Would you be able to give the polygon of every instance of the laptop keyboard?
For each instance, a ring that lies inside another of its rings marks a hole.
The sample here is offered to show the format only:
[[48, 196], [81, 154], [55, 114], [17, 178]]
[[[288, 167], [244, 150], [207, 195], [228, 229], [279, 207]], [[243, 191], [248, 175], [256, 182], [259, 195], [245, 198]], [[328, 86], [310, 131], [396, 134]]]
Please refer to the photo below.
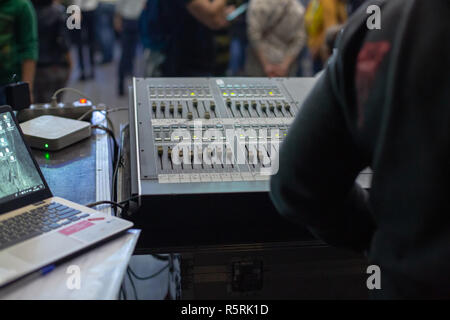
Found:
[[11, 246], [29, 239], [59, 228], [81, 219], [88, 217], [89, 215], [78, 210], [53, 202], [53, 203], [42, 206], [6, 220], [0, 222], [0, 250], [4, 249]]

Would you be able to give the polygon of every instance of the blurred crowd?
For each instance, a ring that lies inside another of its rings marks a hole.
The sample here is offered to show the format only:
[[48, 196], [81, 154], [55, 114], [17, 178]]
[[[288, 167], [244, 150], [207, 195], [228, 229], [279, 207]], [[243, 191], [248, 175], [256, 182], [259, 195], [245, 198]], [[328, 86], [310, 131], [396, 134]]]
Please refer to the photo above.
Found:
[[[4, 87], [12, 82], [24, 81], [29, 83], [34, 103], [48, 102], [53, 92], [66, 85], [76, 65], [80, 81], [95, 80], [96, 66], [113, 62], [115, 56], [120, 56], [117, 71], [117, 93], [124, 96], [127, 78], [133, 75], [152, 77], [241, 76], [275, 77], [296, 76], [310, 76], [320, 71], [332, 53], [335, 41], [347, 19], [365, 0], [66, 0], [0, 0], [0, 103], [4, 103]], [[67, 13], [67, 7], [74, 4], [80, 7], [81, 29], [70, 30], [67, 25], [68, 17], [77, 15], [76, 11]], [[143, 70], [135, 71], [135, 60], [139, 53], [144, 62]]]

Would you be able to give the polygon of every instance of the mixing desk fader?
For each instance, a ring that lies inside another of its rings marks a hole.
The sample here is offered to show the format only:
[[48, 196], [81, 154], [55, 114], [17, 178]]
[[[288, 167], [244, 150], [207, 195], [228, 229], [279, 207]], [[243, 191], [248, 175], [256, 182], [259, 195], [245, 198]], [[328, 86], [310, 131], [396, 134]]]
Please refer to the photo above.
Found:
[[[176, 222], [196, 228], [202, 224], [224, 226], [225, 220], [237, 230], [239, 222], [257, 219], [263, 223], [280, 224], [268, 197], [270, 176], [277, 171], [277, 156], [281, 142], [288, 134], [289, 127], [298, 113], [303, 102], [316, 80], [312, 78], [275, 79], [259, 78], [159, 78], [145, 79], [135, 78], [133, 84], [133, 91], [130, 112], [132, 174], [132, 193], [141, 196], [141, 219], [150, 208], [164, 210], [163, 214], [151, 222], [147, 222], [164, 229], [163, 221], [170, 224]], [[363, 185], [367, 185], [371, 175], [362, 173], [360, 180]], [[223, 234], [221, 242], [235, 241]], [[264, 216], [269, 211], [271, 216], [264, 221]], [[237, 241], [246, 240], [238, 236]], [[189, 234], [191, 239], [198, 235]], [[216, 230], [215, 236], [221, 233]]]

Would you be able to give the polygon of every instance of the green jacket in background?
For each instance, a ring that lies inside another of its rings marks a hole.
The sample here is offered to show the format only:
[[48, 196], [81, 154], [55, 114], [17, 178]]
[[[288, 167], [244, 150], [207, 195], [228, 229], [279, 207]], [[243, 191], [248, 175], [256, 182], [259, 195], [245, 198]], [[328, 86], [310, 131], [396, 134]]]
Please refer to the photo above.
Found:
[[4, 85], [10, 83], [16, 73], [16, 80], [20, 80], [22, 73], [22, 64], [24, 60], [38, 60], [38, 44], [37, 21], [33, 6], [29, 0], [0, 0], [0, 85]]

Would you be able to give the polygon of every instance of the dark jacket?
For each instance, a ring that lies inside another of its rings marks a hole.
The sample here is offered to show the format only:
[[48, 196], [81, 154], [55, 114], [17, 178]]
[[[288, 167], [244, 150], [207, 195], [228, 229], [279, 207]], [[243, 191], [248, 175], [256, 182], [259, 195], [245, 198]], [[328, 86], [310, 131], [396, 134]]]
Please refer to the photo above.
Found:
[[[330, 244], [360, 251], [367, 251], [370, 263], [380, 266], [382, 289], [373, 291], [374, 297], [391, 298], [417, 298], [450, 297], [450, 21], [450, 0], [389, 0], [385, 1], [371, 1], [381, 5], [382, 21], [381, 30], [368, 30], [366, 23], [368, 16], [363, 8], [355, 13], [346, 26], [336, 54], [304, 104], [281, 149], [279, 171], [271, 181], [273, 201], [283, 215], [309, 227], [312, 232]], [[371, 192], [366, 192], [353, 182], [359, 172], [368, 166], [374, 171]]]
[[63, 6], [56, 4], [41, 6], [37, 5], [35, 6], [38, 19], [39, 52], [38, 66], [44, 67], [51, 65], [67, 65], [68, 62], [66, 56], [70, 48], [68, 29], [66, 25], [67, 16]]

